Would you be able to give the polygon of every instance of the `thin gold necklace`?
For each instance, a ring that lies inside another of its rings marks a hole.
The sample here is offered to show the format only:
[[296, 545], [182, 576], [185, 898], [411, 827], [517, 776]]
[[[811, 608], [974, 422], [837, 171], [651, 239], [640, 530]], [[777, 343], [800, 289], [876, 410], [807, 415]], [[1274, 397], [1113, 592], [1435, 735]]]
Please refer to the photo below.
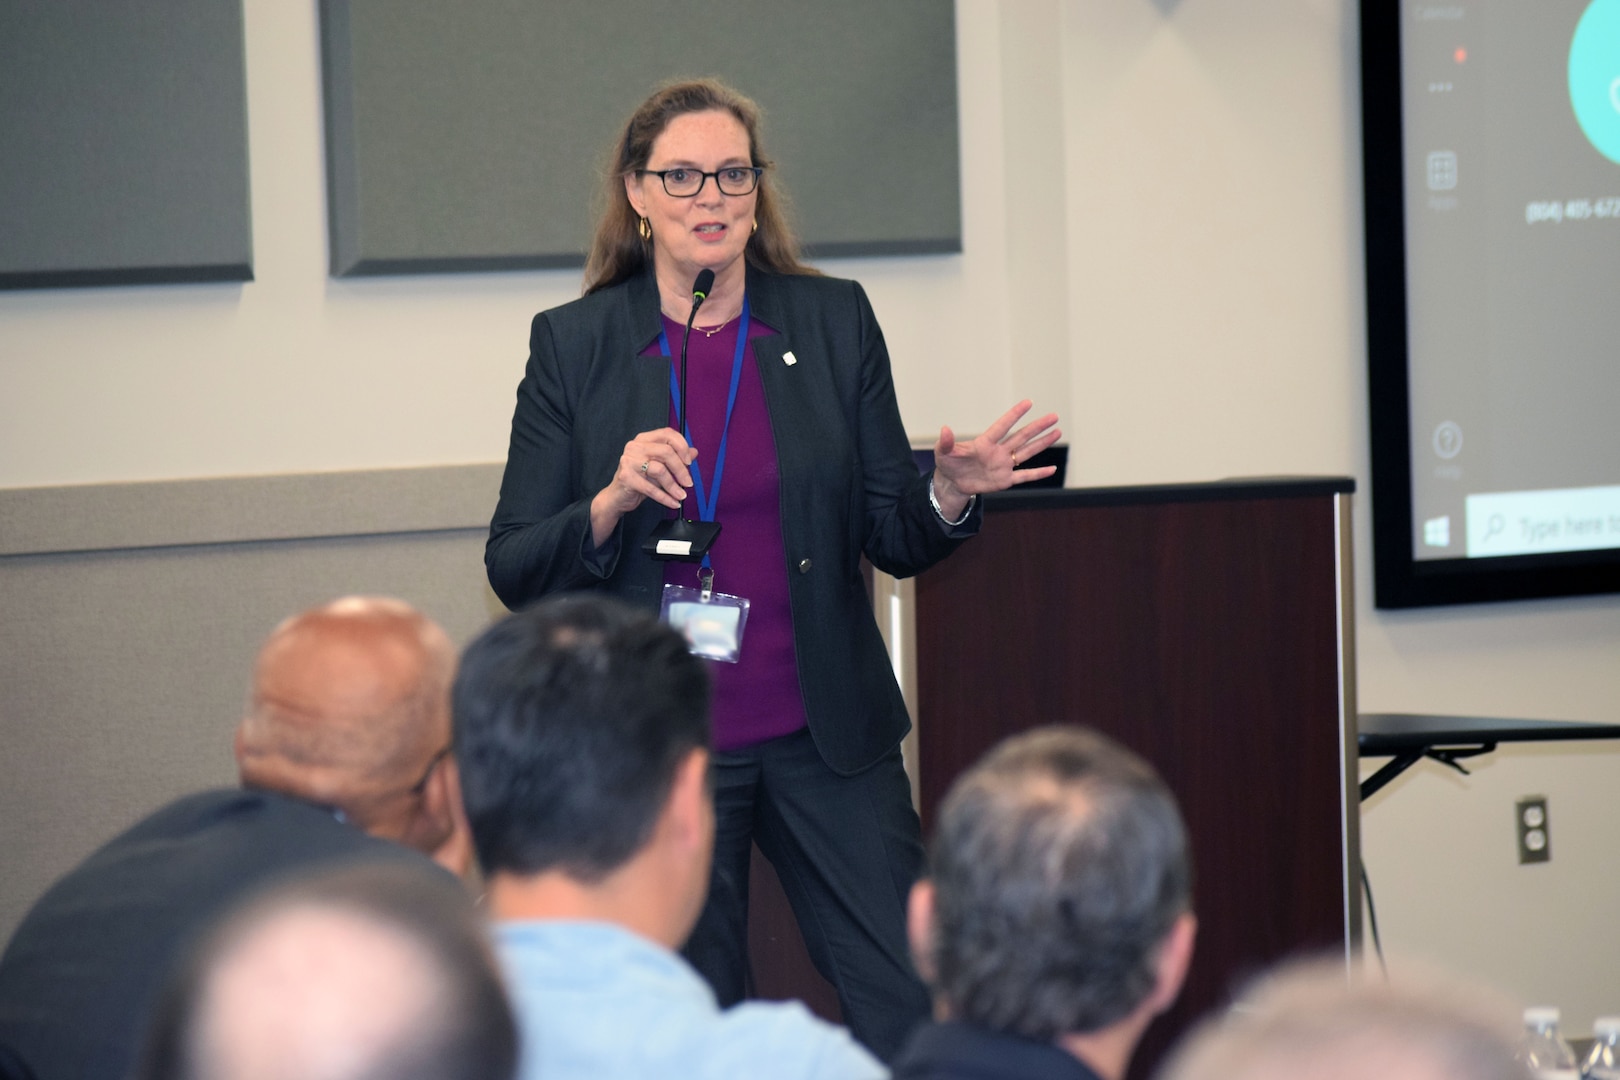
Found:
[[736, 316], [734, 316], [711, 328], [694, 325], [693, 329], [704, 333], [707, 337], [711, 338], [726, 327]]

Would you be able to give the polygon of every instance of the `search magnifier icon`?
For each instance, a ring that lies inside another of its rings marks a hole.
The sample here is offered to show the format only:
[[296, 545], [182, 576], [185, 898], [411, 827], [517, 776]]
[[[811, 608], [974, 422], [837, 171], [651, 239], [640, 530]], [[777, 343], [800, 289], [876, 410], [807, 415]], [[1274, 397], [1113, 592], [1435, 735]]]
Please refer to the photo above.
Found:
[[1487, 542], [1495, 536], [1504, 532], [1505, 528], [1505, 517], [1500, 513], [1494, 513], [1488, 519], [1485, 533], [1481, 539], [1482, 544]]

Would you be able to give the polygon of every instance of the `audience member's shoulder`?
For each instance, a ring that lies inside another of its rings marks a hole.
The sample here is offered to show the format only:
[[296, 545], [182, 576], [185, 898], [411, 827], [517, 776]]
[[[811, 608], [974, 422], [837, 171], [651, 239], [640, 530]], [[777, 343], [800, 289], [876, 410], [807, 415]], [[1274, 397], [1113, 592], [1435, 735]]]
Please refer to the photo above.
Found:
[[35, 1074], [24, 1060], [19, 1053], [3, 1042], [0, 1042], [0, 1080], [35, 1080]]
[[183, 796], [153, 811], [114, 839], [144, 839], [186, 834], [207, 829], [270, 820], [306, 820], [318, 826], [337, 819], [330, 808], [274, 792], [237, 787], [212, 789]]
[[1051, 1043], [993, 1031], [960, 1022], [926, 1023], [915, 1031], [892, 1064], [892, 1080], [1009, 1080], [1016, 1078], [1032, 1080], [1097, 1080], [1096, 1075], [1079, 1059]]
[[768, 1075], [789, 1080], [851, 1080], [888, 1077], [888, 1071], [843, 1028], [816, 1018], [800, 1002], [769, 1002], [749, 1001], [725, 1011], [719, 1025], [716, 1054], [725, 1069], [716, 1069], [714, 1075]]
[[260, 802], [260, 794], [237, 788], [220, 788], [202, 791], [180, 797], [156, 809], [130, 827], [115, 840], [127, 838], [133, 839], [173, 834], [246, 812], [251, 812]]
[[65, 880], [117, 880], [155, 868], [167, 878], [176, 876], [182, 867], [193, 866], [202, 879], [195, 883], [203, 895], [214, 891], [233, 896], [282, 876], [336, 861], [400, 864], [421, 868], [424, 877], [454, 878], [424, 855], [402, 845], [374, 837], [341, 820], [334, 809], [278, 793], [247, 789], [217, 789], [186, 796], [161, 808], [103, 846]]
[[70, 874], [68, 878], [105, 872], [132, 860], [149, 861], [178, 841], [188, 841], [231, 823], [261, 814], [265, 798], [280, 798], [235, 788], [202, 791], [181, 797], [158, 808], [106, 841]]

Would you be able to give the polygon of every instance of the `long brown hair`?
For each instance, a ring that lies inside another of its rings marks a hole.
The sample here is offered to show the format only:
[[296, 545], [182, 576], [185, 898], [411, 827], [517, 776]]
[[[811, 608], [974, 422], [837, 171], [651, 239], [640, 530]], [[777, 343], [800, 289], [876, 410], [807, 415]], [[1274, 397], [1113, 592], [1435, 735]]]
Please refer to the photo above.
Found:
[[597, 223], [584, 273], [586, 294], [615, 285], [641, 272], [651, 259], [652, 242], [639, 237], [637, 217], [624, 190], [624, 178], [647, 165], [654, 142], [677, 116], [720, 109], [733, 115], [747, 132], [752, 164], [767, 167], [758, 182], [755, 212], [757, 227], [746, 244], [745, 256], [750, 264], [773, 272], [789, 274], [820, 274], [802, 262], [799, 242], [787, 220], [783, 205], [785, 197], [775, 191], [760, 142], [761, 110], [752, 100], [714, 78], [664, 84], [632, 114], [603, 174], [603, 208]]

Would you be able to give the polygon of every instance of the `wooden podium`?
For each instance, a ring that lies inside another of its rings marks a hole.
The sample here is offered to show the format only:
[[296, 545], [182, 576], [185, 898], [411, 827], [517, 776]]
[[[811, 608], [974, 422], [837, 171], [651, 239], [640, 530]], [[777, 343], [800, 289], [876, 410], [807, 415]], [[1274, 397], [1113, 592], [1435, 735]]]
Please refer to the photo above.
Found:
[[[876, 581], [875, 600], [917, 723], [911, 763], [926, 835], [950, 781], [1002, 737], [1046, 722], [1082, 723], [1107, 733], [1151, 760], [1177, 795], [1191, 834], [1200, 932], [1188, 983], [1177, 1006], [1150, 1029], [1131, 1074], [1146, 1077], [1168, 1044], [1201, 1014], [1224, 1003], [1246, 978], [1288, 954], [1326, 950], [1349, 956], [1359, 944], [1358, 838], [1349, 479], [1267, 479], [1178, 486], [1011, 492], [989, 498], [982, 534], [913, 582]], [[828, 1000], [792, 938], [791, 918], [763, 865], [755, 874], [754, 964], [762, 994]]]

